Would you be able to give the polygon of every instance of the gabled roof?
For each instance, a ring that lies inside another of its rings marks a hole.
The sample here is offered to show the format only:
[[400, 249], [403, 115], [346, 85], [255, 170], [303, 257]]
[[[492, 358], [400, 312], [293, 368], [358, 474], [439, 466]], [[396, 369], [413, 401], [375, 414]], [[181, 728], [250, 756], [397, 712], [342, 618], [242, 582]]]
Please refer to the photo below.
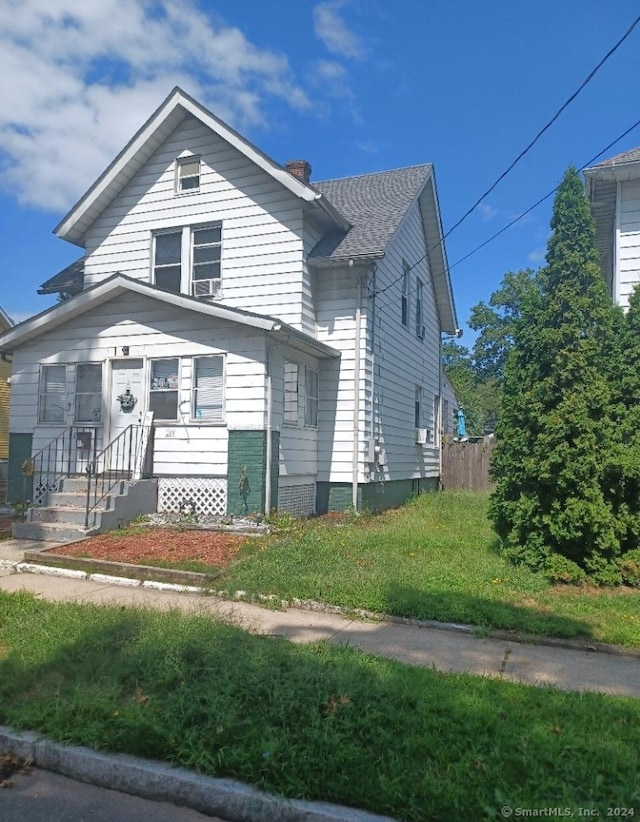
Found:
[[599, 163], [585, 170], [585, 173], [600, 168], [606, 168], [627, 163], [633, 163], [640, 162], [640, 147], [638, 147], [602, 161]]
[[325, 218], [338, 229], [347, 230], [348, 222], [317, 190], [289, 172], [178, 87], [176, 87], [102, 174], [63, 219], [54, 231], [58, 236], [75, 244], [82, 245], [85, 232], [104, 209], [142, 167], [164, 141], [187, 115], [192, 115], [303, 201], [325, 213]]
[[310, 253], [310, 260], [320, 264], [360, 258], [380, 258], [413, 204], [419, 203], [428, 257], [442, 332], [457, 333], [457, 320], [443, 236], [433, 164], [423, 164], [398, 169], [315, 183], [318, 188], [352, 224], [348, 231], [334, 232], [322, 237]]
[[0, 352], [9, 353], [19, 346], [88, 311], [127, 293], [139, 294], [179, 308], [272, 333], [279, 340], [319, 357], [339, 357], [340, 353], [330, 346], [315, 339], [276, 318], [222, 305], [218, 303], [208, 303], [197, 298], [162, 290], [153, 285], [117, 273], [111, 277], [80, 293], [17, 325], [0, 335]]
[[326, 234], [311, 251], [310, 257], [318, 259], [347, 259], [363, 256], [382, 256], [387, 245], [408, 209], [421, 191], [432, 168], [431, 163], [415, 166], [314, 183], [314, 187], [324, 194], [327, 198], [352, 224], [348, 231], [337, 231]]
[[74, 294], [82, 289], [84, 278], [84, 258], [80, 258], [66, 267], [41, 285], [37, 293], [41, 295], [52, 294], [61, 292]]

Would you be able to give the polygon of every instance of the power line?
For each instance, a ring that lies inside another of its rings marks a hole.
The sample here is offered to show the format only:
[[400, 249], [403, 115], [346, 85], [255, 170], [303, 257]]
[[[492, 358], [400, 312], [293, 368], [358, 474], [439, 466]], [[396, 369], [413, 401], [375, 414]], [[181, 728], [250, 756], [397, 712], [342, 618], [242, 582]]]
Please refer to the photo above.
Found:
[[[528, 152], [593, 78], [601, 68], [629, 36], [640, 21], [640, 14], [632, 23], [623, 35], [605, 55], [580, 85], [536, 135], [533, 139], [508, 167], [481, 196], [443, 236], [440, 242], [429, 248], [421, 258], [407, 270], [410, 271], [426, 258], [430, 252], [439, 246], [477, 207], [496, 187], [502, 180]], [[554, 193], [555, 189], [525, 212], [464, 258], [466, 259], [523, 217]], [[636, 126], [632, 126], [629, 130], [622, 135], [596, 156], [598, 157], [621, 139]], [[383, 289], [375, 292], [381, 294], [397, 282], [395, 280]], [[459, 264], [463, 260], [459, 260], [454, 265]], [[402, 274], [398, 279], [402, 278]]]
[[[541, 204], [555, 194], [559, 187], [559, 185], [552, 190], [498, 231], [463, 257], [458, 260], [449, 267], [449, 270], [456, 266], [470, 257], [522, 219]], [[606, 152], [636, 128], [640, 125], [640, 120], [638, 120], [617, 138], [609, 144], [583, 165], [577, 170], [582, 171], [591, 165]]]
[[[453, 264], [449, 266], [449, 270], [466, 260], [491, 242], [526, 216], [555, 193], [560, 185], [558, 185], [506, 225]], [[640, 125], [640, 120], [638, 120], [612, 141], [577, 170], [581, 171], [587, 168]], [[399, 283], [403, 279], [405, 272], [410, 272], [426, 258], [430, 252], [439, 246], [440, 242], [430, 247], [417, 261], [383, 288], [375, 291], [376, 296], [380, 295]]]
[[543, 127], [505, 170], [448, 231], [444, 234], [443, 239], [450, 235], [477, 207], [496, 187], [531, 149], [545, 132], [549, 129], [562, 113], [594, 77], [600, 69], [623, 43], [640, 21], [640, 16], [638, 16], [623, 35], [607, 53], [579, 86], [563, 104], [553, 116]]

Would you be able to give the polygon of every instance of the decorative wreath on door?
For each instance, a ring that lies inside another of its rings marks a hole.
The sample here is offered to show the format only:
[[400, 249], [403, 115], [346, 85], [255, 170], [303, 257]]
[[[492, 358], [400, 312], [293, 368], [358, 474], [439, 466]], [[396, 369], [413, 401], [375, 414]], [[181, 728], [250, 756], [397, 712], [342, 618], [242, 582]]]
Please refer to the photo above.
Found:
[[117, 397], [122, 411], [131, 411], [136, 406], [137, 400], [128, 388], [125, 392]]

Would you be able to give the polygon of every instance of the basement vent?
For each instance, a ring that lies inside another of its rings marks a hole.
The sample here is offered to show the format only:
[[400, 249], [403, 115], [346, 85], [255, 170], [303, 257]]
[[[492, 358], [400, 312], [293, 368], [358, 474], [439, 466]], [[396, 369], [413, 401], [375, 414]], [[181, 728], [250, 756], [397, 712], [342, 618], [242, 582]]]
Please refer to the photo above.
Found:
[[315, 483], [280, 487], [278, 495], [278, 510], [281, 512], [287, 512], [294, 516], [309, 516], [315, 514], [316, 510], [316, 487]]

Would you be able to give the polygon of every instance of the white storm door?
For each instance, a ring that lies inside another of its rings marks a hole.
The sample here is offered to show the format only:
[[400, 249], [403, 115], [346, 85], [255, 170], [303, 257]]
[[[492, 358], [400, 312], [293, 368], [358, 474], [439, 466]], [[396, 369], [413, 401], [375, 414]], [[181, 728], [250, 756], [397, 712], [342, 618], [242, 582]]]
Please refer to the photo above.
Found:
[[143, 371], [143, 359], [128, 359], [126, 360], [112, 360], [111, 365], [112, 371], [108, 437], [111, 442], [130, 425], [139, 422], [145, 409]]

